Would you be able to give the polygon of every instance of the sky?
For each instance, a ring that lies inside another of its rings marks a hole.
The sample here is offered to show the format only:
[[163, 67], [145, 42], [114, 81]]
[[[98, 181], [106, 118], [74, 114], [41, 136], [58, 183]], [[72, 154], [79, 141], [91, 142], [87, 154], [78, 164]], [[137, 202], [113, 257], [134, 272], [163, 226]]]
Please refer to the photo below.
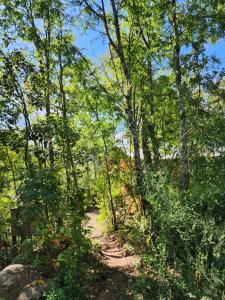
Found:
[[100, 56], [107, 52], [107, 47], [108, 49], [107, 43], [102, 37], [99, 33], [93, 30], [89, 30], [84, 34], [83, 34], [77, 29], [75, 29], [73, 33], [74, 33], [75, 37], [75, 41], [76, 47], [77, 45], [87, 57], [94, 61], [98, 60]]
[[215, 45], [211, 44], [206, 45], [206, 53], [209, 55], [214, 55], [220, 58], [222, 66], [225, 67], [225, 39], [223, 40], [218, 41]]
[[[76, 46], [78, 46], [86, 56], [95, 62], [97, 62], [101, 55], [103, 55], [107, 50], [107, 45], [106, 41], [103, 41], [103, 39], [98, 32], [93, 31], [95, 30], [90, 30], [83, 34], [77, 28], [74, 32]], [[225, 38], [224, 40], [220, 40], [215, 44], [207, 44], [206, 47], [206, 54], [208, 55], [212, 55], [216, 56], [220, 59], [221, 63], [221, 67], [225, 67]]]

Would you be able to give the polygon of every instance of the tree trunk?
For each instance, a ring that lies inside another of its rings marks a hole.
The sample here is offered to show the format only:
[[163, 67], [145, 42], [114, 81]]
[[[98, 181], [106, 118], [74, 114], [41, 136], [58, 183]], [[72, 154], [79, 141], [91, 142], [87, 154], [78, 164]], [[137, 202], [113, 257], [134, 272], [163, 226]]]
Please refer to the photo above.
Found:
[[154, 160], [156, 164], [157, 164], [160, 158], [159, 147], [159, 143], [156, 132], [155, 125], [154, 117], [155, 113], [154, 101], [153, 86], [152, 64], [152, 63], [150, 59], [149, 60], [148, 72], [149, 80], [149, 102], [151, 117], [152, 121], [148, 123], [149, 134], [152, 144], [153, 151], [154, 155]]
[[145, 118], [144, 114], [143, 112], [142, 123], [141, 135], [142, 141], [142, 149], [145, 163], [146, 167], [150, 167], [152, 164], [152, 159], [151, 152], [149, 146], [149, 140], [148, 142], [149, 137], [148, 128], [146, 128], [147, 122]]
[[[149, 90], [148, 101], [146, 101], [147, 107], [145, 108], [148, 108], [151, 116], [151, 121], [150, 121], [145, 118], [143, 118], [143, 125], [145, 129], [146, 127], [146, 132], [148, 129], [149, 136], [151, 140], [152, 144], [153, 151], [154, 157], [154, 162], [157, 164], [160, 158], [159, 145], [159, 141], [157, 137], [157, 133], [156, 133], [154, 116], [155, 112], [154, 102], [153, 85], [153, 79], [152, 64], [151, 57], [149, 57], [148, 60], [147, 70], [149, 86]], [[148, 36], [146, 37], [143, 30], [142, 26], [140, 24], [140, 21], [138, 17], [139, 26], [140, 26], [140, 31], [142, 38], [143, 41], [146, 47], [150, 52], [151, 50], [151, 43]], [[143, 142], [144, 146], [146, 145]], [[137, 15], [138, 16], [138, 12]]]
[[[131, 77], [128, 64], [127, 64], [125, 59], [121, 36], [120, 29], [118, 14], [115, 2], [114, 0], [111, 0], [111, 4], [113, 13], [113, 20], [115, 28], [116, 33], [117, 41], [116, 51], [121, 62], [122, 67], [124, 75], [126, 79], [127, 90], [127, 94], [125, 96], [127, 104], [126, 113], [128, 118], [128, 122], [132, 137], [133, 140], [134, 150], [135, 169], [136, 177], [137, 190], [140, 196], [141, 200], [141, 204], [143, 212], [145, 212], [147, 207], [145, 196], [144, 181], [140, 153], [139, 136], [139, 132], [137, 122], [134, 115], [134, 112], [132, 108], [132, 86]], [[115, 44], [113, 46], [115, 49]]]
[[136, 177], [137, 191], [140, 196], [141, 200], [141, 205], [143, 212], [145, 212], [147, 207], [146, 198], [145, 200], [145, 195], [144, 180], [142, 166], [140, 152], [139, 138], [139, 134], [138, 127], [133, 115], [132, 111], [129, 107], [127, 108], [128, 122], [132, 137], [134, 149], [134, 155], [135, 169]]
[[86, 155], [86, 187], [88, 198], [89, 203], [91, 199], [91, 194], [90, 183], [90, 179], [89, 164], [88, 158]]
[[6, 152], [10, 168], [12, 173], [13, 181], [14, 190], [16, 197], [17, 203], [17, 207], [18, 205], [18, 194], [17, 189], [16, 176], [13, 163], [10, 156], [8, 149], [8, 147], [6, 144]]
[[175, 42], [174, 49], [174, 67], [176, 78], [176, 85], [178, 96], [179, 115], [180, 123], [180, 129], [181, 151], [182, 170], [181, 175], [181, 186], [183, 190], [187, 190], [189, 185], [189, 167], [188, 140], [187, 121], [187, 117], [185, 103], [185, 98], [182, 81], [182, 74], [180, 58], [180, 45], [178, 25], [177, 21], [176, 4], [176, 0], [172, 0], [173, 10], [173, 26]]
[[[50, 83], [51, 85], [50, 78], [50, 57], [51, 37], [51, 25], [50, 14], [51, 4], [51, 0], [50, 0], [48, 1], [47, 2], [48, 6], [47, 11], [47, 16], [46, 23], [47, 21], [46, 32], [46, 38], [45, 51], [46, 71], [46, 90], [45, 101], [46, 117], [48, 124], [50, 120], [51, 111], [50, 104]], [[51, 167], [55, 166], [54, 165], [54, 151], [52, 137], [51, 134], [48, 142], [49, 154], [49, 159]], [[50, 126], [50, 124], [47, 125]]]
[[58, 55], [59, 61], [59, 78], [60, 94], [62, 102], [62, 106], [63, 124], [63, 131], [64, 139], [65, 146], [63, 147], [65, 151], [66, 156], [65, 159], [65, 169], [66, 173], [67, 189], [68, 194], [71, 187], [71, 180], [70, 176], [71, 166], [70, 147], [68, 127], [67, 107], [67, 101], [64, 89], [63, 80], [63, 75], [64, 77], [63, 70], [62, 60], [61, 53], [61, 49], [59, 49], [59, 57]]
[[115, 36], [115, 40], [110, 31], [109, 25], [109, 21], [108, 16], [105, 10], [105, 5], [104, 0], [101, 0], [101, 14], [99, 14], [86, 0], [85, 3], [87, 6], [95, 15], [98, 19], [102, 21], [105, 28], [105, 33], [108, 38], [110, 44], [118, 56], [121, 64], [122, 73], [125, 78], [125, 84], [123, 87], [123, 92], [126, 104], [125, 114], [126, 114], [129, 127], [132, 137], [134, 148], [135, 171], [137, 187], [141, 200], [143, 210], [145, 210], [147, 205], [146, 204], [144, 186], [144, 182], [140, 154], [139, 137], [139, 133], [137, 121], [135, 117], [135, 109], [132, 105], [132, 96], [133, 90], [131, 77], [130, 70], [131, 72], [129, 59], [126, 60], [124, 49], [122, 41], [119, 21], [118, 10], [119, 6], [116, 0], [110, 0], [112, 11], [112, 19], [110, 16], [110, 24], [112, 20], [114, 28]]
[[109, 197], [111, 210], [112, 214], [112, 223], [114, 231], [117, 231], [118, 227], [117, 224], [117, 220], [115, 210], [113, 198], [112, 193], [111, 180], [109, 172], [108, 154], [108, 151], [106, 142], [104, 136], [103, 139], [105, 151], [105, 159], [106, 171], [106, 175], [108, 190]]
[[[106, 172], [106, 176], [108, 191], [109, 198], [111, 211], [112, 215], [112, 223], [114, 231], [117, 231], [118, 228], [116, 215], [112, 193], [111, 178], [109, 173], [109, 169], [108, 154], [109, 156], [107, 144], [104, 135], [102, 135], [102, 138], [104, 146], [104, 156]], [[96, 113], [96, 120], [99, 121], [99, 118], [97, 110]]]

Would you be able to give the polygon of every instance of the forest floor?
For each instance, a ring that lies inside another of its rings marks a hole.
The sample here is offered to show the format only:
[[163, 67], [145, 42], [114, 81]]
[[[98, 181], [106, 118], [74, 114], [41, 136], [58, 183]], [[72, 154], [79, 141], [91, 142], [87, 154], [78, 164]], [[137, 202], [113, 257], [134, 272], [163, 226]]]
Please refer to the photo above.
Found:
[[94, 279], [90, 285], [88, 291], [87, 299], [110, 300], [127, 300], [134, 299], [134, 295], [132, 291], [132, 286], [135, 280], [138, 276], [138, 272], [136, 268], [139, 260], [137, 255], [127, 254], [123, 247], [114, 234], [104, 234], [104, 228], [98, 221], [99, 210], [95, 208], [93, 208], [87, 213], [88, 221], [85, 227], [90, 229], [90, 237], [93, 244], [97, 248], [99, 253], [97, 263], [93, 264], [92, 269], [89, 271], [94, 273]]

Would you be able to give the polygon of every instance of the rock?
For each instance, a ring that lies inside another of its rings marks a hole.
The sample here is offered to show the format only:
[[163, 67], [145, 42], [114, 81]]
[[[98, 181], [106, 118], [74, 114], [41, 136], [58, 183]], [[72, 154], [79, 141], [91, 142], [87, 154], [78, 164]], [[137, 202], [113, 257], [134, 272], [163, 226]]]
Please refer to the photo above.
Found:
[[115, 241], [115, 239], [116, 239], [114, 234], [110, 234], [109, 237], [109, 238], [111, 241]]
[[52, 280], [48, 279], [49, 280], [36, 280], [31, 283], [23, 288], [17, 299], [18, 300], [22, 300], [39, 299], [43, 294], [46, 291], [52, 286]]
[[40, 278], [35, 270], [31, 266], [19, 264], [12, 264], [14, 265], [10, 265], [3, 269], [0, 273], [0, 296], [6, 299], [7, 300], [16, 300], [20, 292], [23, 288], [25, 286], [29, 283], [35, 280]]

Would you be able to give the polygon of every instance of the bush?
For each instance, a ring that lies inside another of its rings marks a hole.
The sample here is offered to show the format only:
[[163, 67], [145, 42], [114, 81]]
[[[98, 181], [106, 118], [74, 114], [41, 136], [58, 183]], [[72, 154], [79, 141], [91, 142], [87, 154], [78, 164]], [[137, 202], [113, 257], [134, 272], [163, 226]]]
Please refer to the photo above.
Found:
[[20, 251], [19, 255], [14, 258], [12, 262], [13, 263], [30, 264], [34, 261], [36, 255], [34, 251], [34, 241], [30, 239], [28, 239], [22, 242], [20, 247]]
[[[178, 191], [167, 183], [166, 177], [162, 174], [149, 174], [149, 179], [148, 190], [154, 185], [154, 192], [152, 189], [148, 196], [148, 200], [153, 208], [151, 219], [151, 226], [149, 229], [151, 241], [142, 258], [142, 264], [144, 267], [144, 274], [137, 287], [138, 290], [145, 286], [145, 298], [154, 297], [154, 299], [199, 299], [202, 297], [208, 297], [208, 299], [220, 299], [224, 296], [225, 260], [225, 222], [221, 221], [219, 208], [221, 204], [217, 197], [216, 193], [209, 198], [202, 196], [196, 204], [196, 195], [194, 187], [189, 195], [179, 194]], [[213, 199], [213, 210], [218, 212], [212, 214], [212, 208], [211, 199]], [[201, 211], [204, 204], [204, 213]]]
[[60, 288], [56, 288], [49, 290], [45, 295], [45, 299], [48, 300], [66, 300], [66, 298], [64, 289]]
[[[85, 239], [83, 235], [83, 230], [81, 226], [81, 218], [74, 215], [73, 221], [70, 227], [71, 228], [68, 233], [71, 237], [71, 245], [66, 249], [60, 253], [56, 261], [57, 274], [56, 275], [56, 285], [57, 289], [52, 293], [57, 295], [63, 292], [63, 299], [83, 299], [88, 278], [87, 271], [87, 266], [85, 262], [85, 258], [89, 250], [89, 243]], [[52, 299], [58, 299], [57, 297]]]

